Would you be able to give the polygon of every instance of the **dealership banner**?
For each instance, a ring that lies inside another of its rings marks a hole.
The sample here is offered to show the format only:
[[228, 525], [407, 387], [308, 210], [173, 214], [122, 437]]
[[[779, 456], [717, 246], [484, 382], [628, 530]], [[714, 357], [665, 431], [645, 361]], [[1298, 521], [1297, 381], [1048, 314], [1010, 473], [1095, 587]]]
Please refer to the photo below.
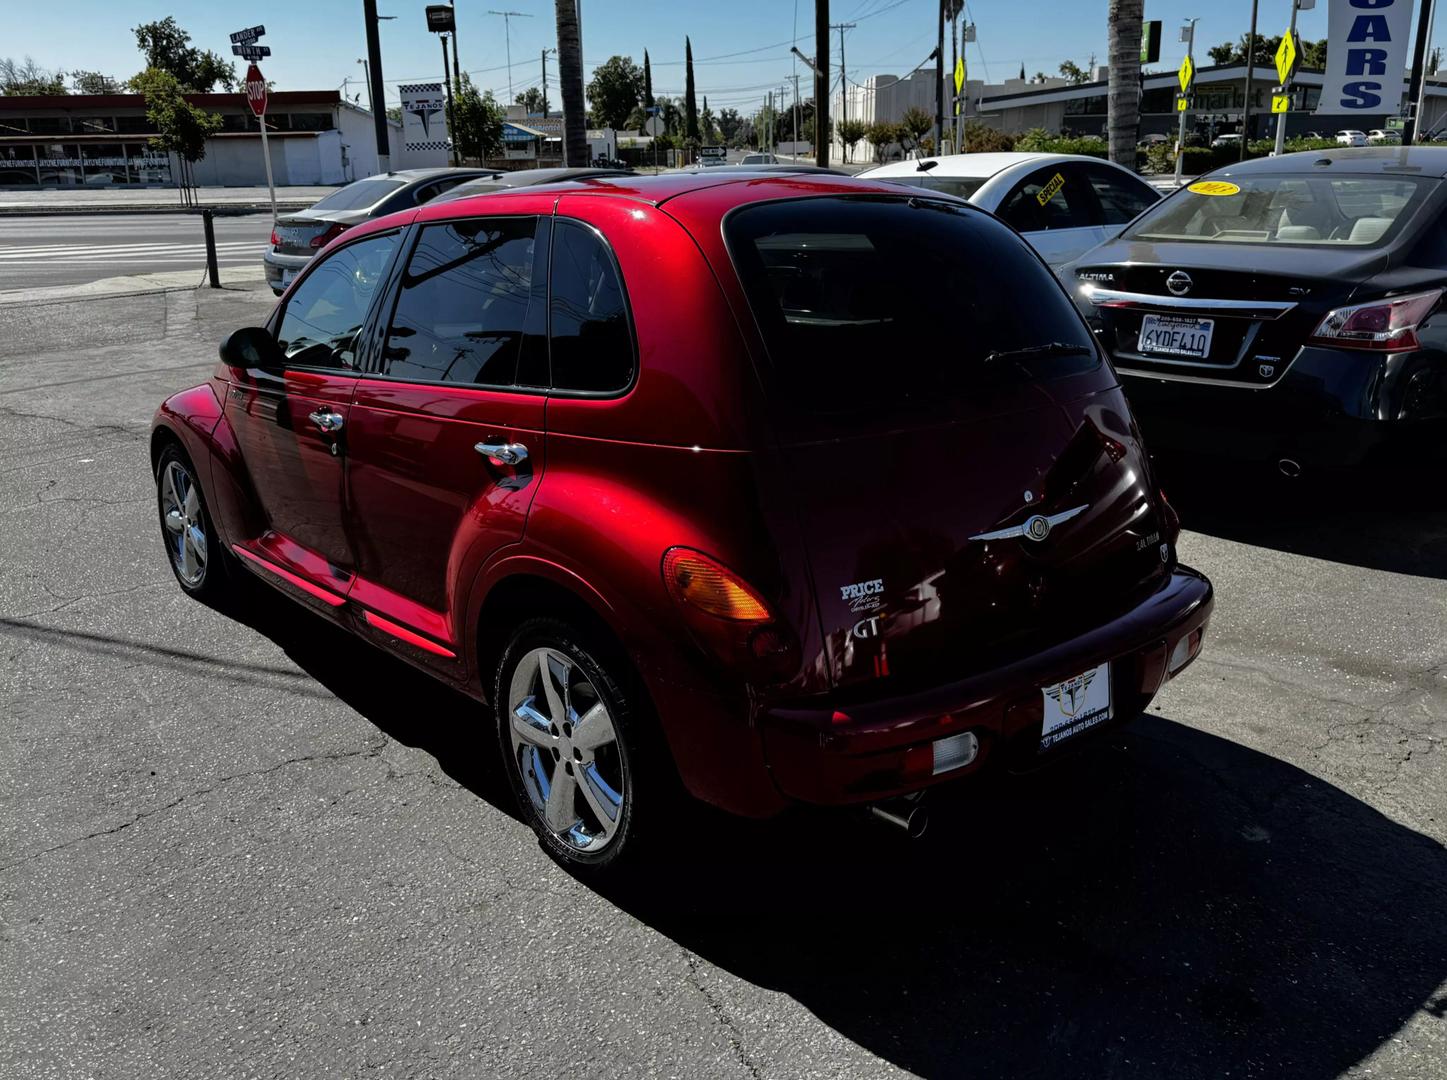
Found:
[[1329, 114], [1397, 114], [1400, 110], [1405, 76], [1413, 0], [1330, 0], [1326, 71], [1317, 112]]

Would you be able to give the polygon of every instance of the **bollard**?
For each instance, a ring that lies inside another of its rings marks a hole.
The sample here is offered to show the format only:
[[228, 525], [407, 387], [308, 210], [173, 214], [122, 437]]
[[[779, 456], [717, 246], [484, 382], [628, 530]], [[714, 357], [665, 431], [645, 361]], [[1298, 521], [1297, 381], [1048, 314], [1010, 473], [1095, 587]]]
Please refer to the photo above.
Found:
[[214, 229], [213, 212], [211, 208], [203, 208], [202, 213], [205, 235], [207, 270], [210, 287], [214, 289], [220, 289], [219, 273]]

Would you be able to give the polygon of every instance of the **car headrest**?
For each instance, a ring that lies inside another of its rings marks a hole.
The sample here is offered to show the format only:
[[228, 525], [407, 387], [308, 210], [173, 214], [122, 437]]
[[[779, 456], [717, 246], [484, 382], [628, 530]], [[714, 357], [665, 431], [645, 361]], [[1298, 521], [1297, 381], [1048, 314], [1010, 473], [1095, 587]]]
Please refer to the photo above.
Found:
[[1380, 217], [1364, 217], [1356, 220], [1352, 228], [1348, 242], [1364, 244], [1374, 243], [1378, 240], [1389, 230], [1393, 223], [1393, 219]]
[[1281, 241], [1315, 241], [1321, 239], [1320, 231], [1313, 226], [1301, 225], [1281, 225], [1276, 231], [1276, 240]]

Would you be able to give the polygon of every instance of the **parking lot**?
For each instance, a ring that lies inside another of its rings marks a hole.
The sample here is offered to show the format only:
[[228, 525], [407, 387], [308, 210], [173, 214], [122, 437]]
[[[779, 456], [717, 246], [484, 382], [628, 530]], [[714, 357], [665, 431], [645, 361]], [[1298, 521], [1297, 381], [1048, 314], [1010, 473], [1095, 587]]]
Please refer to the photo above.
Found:
[[546, 859], [504, 791], [487, 717], [477, 706], [260, 590], [225, 613], [186, 599], [175, 585], [159, 540], [145, 436], [156, 403], [207, 374], [223, 333], [262, 320], [273, 299], [265, 289], [239, 288], [0, 308], [0, 709], [8, 722], [0, 766], [0, 1073], [7, 1077], [637, 1076], [736, 1077], [944, 1076], [1441, 1077], [1447, 1056], [1447, 514], [1433, 476], [1381, 490], [1251, 476], [1245, 494], [1213, 465], [1167, 468], [1167, 486], [1186, 523], [1179, 554], [1214, 579], [1218, 604], [1203, 656], [1131, 727], [1063, 766], [941, 800], [930, 833], [913, 844], [854, 815], [808, 814], [756, 825], [698, 812], [675, 863], [593, 889]]

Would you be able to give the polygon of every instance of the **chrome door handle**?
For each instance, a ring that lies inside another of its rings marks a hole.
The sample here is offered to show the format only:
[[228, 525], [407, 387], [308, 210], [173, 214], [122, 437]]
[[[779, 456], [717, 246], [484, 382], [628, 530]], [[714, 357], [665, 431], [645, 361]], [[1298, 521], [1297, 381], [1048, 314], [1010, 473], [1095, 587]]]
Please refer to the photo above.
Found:
[[477, 452], [489, 458], [507, 465], [516, 465], [528, 460], [528, 450], [525, 445], [518, 443], [486, 442], [479, 442], [473, 447]]
[[341, 414], [329, 409], [318, 409], [309, 414], [308, 419], [324, 433], [336, 433], [344, 427], [344, 418]]

